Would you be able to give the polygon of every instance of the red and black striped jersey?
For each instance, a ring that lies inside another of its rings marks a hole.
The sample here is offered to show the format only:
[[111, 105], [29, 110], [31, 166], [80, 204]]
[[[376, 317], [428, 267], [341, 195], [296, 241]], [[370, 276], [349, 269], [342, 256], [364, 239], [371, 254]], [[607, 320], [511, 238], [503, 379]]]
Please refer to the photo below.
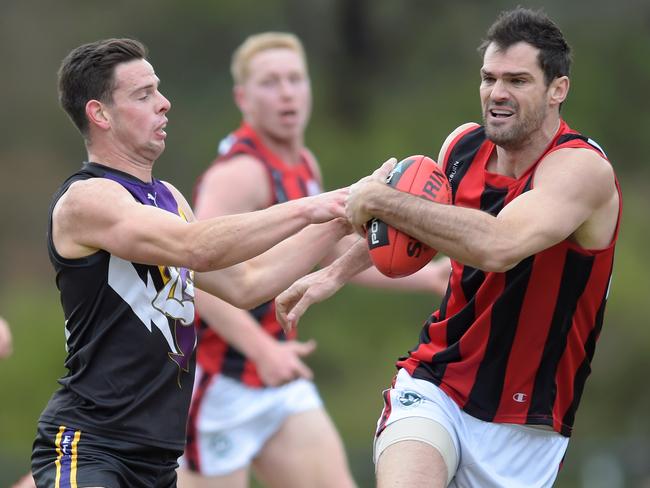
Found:
[[[218, 164], [241, 154], [247, 154], [259, 160], [265, 167], [273, 197], [268, 206], [311, 195], [322, 192], [320, 182], [314, 171], [316, 163], [308, 150], [303, 150], [300, 163], [296, 165], [290, 165], [283, 161], [267, 147], [263, 143], [252, 128], [244, 123], [241, 127], [221, 141], [219, 148], [219, 154], [213, 164]], [[208, 373], [220, 373], [240, 381], [249, 386], [258, 387], [263, 386], [254, 363], [229, 344], [217, 333], [208, 327], [206, 323], [197, 315], [197, 323], [199, 327], [199, 344], [197, 354], [197, 363]], [[279, 340], [295, 339], [295, 331], [286, 337], [275, 317], [275, 306], [272, 300], [257, 307], [249, 312], [266, 332]], [[194, 193], [195, 198], [201, 190], [201, 177], [197, 182]]]
[[[525, 259], [507, 272], [486, 272], [453, 260], [448, 289], [439, 309], [426, 321], [420, 334], [419, 344], [396, 363], [414, 377], [430, 381], [439, 386], [468, 414], [486, 421], [550, 426], [564, 436], [570, 436], [576, 411], [581, 397], [602, 324], [612, 271], [615, 245], [619, 223], [609, 247], [597, 250], [584, 249], [568, 239]], [[473, 125], [453, 140], [441, 163], [451, 184], [454, 205], [482, 210], [494, 215], [515, 198], [531, 189], [536, 168], [546, 155], [561, 148], [589, 148], [606, 158], [601, 148], [593, 141], [571, 129], [563, 120], [556, 135], [538, 162], [517, 179], [489, 172], [485, 167], [496, 145], [486, 139], [484, 127]]]

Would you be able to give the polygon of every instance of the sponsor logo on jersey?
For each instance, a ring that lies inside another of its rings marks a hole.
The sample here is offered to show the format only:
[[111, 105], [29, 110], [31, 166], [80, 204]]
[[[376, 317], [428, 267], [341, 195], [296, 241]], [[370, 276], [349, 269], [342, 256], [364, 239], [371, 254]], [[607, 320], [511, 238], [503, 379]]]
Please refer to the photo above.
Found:
[[151, 201], [152, 201], [154, 206], [158, 207], [157, 200], [156, 202], [157, 197], [157, 193], [155, 191], [153, 195], [151, 193], [147, 193], [147, 199]]
[[459, 165], [462, 164], [457, 160], [452, 163], [452, 168], [448, 176], [448, 180], [450, 184], [452, 184], [451, 183], [455, 177], [458, 170]]

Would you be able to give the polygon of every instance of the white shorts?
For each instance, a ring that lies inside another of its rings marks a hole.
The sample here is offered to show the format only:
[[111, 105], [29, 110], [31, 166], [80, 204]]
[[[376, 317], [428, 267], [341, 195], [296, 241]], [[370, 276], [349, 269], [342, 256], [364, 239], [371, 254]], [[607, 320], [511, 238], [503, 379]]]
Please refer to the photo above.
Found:
[[[405, 369], [398, 371], [394, 387], [384, 392], [385, 406], [378, 423], [378, 429], [382, 429], [375, 441], [374, 459], [376, 464], [383, 450], [391, 443], [381, 443], [382, 433], [386, 432], [390, 425], [402, 419], [422, 418], [429, 419], [442, 426], [440, 439], [442, 445], [446, 444], [455, 450], [442, 458], [455, 460], [456, 466], [447, 466], [451, 478], [450, 487], [498, 488], [502, 487], [517, 488], [551, 487], [555, 479], [567, 448], [569, 439], [549, 429], [521, 425], [487, 422], [477, 419], [462, 411], [456, 403], [443, 391], [431, 382], [412, 378]], [[392, 443], [419, 437], [408, 437], [408, 428], [401, 437], [390, 434], [386, 437], [395, 439]], [[435, 445], [439, 439], [434, 439], [430, 444]], [[400, 430], [395, 424], [394, 430]]]
[[[195, 406], [197, 414], [190, 418], [188, 426], [188, 446], [184, 455], [179, 461], [180, 465], [206, 476], [219, 476], [229, 474], [241, 468], [247, 467], [269, 439], [278, 431], [285, 420], [292, 415], [314, 409], [322, 408], [322, 401], [314, 384], [304, 379], [300, 379], [278, 387], [251, 388], [238, 381], [222, 375], [214, 375]], [[195, 389], [203, 373], [197, 365]]]

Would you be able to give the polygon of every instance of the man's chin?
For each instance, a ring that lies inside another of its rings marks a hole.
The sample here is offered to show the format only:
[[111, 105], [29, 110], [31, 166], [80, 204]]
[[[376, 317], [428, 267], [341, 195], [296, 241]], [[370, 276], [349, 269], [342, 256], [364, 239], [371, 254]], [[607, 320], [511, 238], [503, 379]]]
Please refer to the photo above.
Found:
[[511, 130], [500, 128], [490, 127], [489, 124], [486, 128], [486, 138], [495, 144], [501, 146], [507, 147], [512, 145], [516, 143], [516, 136]]
[[163, 141], [159, 141], [155, 144], [150, 146], [147, 152], [148, 152], [148, 159], [150, 159], [154, 161], [160, 157], [164, 151], [165, 149], [165, 142]]

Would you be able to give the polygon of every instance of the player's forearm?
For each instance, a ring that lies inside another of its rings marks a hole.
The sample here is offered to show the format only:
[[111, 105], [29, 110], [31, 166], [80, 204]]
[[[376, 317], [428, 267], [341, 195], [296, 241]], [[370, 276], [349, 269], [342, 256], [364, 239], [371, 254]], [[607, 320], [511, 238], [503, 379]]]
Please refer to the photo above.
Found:
[[456, 260], [480, 269], [500, 271], [504, 265], [500, 257], [500, 250], [507, 249], [507, 236], [500, 234], [497, 219], [486, 212], [478, 210], [436, 203], [395, 190], [384, 185], [378, 192], [368, 193], [365, 200], [365, 207], [370, 214]]
[[294, 234], [310, 223], [308, 212], [303, 206], [290, 202], [285, 206], [276, 206], [260, 211], [226, 216], [195, 222], [191, 234], [187, 237], [190, 247], [195, 250], [195, 271], [205, 271], [224, 268], [249, 259], [267, 250], [279, 242]]
[[351, 230], [345, 219], [337, 219], [323, 224], [312, 225], [257, 257], [247, 262], [246, 281], [242, 288], [246, 308], [251, 308], [273, 298], [302, 276], [308, 273], [316, 266], [337, 242]]
[[360, 273], [364, 272], [369, 269], [372, 265], [369, 254], [366, 239], [360, 238], [343, 254], [327, 267], [329, 271], [328, 272], [331, 278], [342, 285], [350, 281]]

